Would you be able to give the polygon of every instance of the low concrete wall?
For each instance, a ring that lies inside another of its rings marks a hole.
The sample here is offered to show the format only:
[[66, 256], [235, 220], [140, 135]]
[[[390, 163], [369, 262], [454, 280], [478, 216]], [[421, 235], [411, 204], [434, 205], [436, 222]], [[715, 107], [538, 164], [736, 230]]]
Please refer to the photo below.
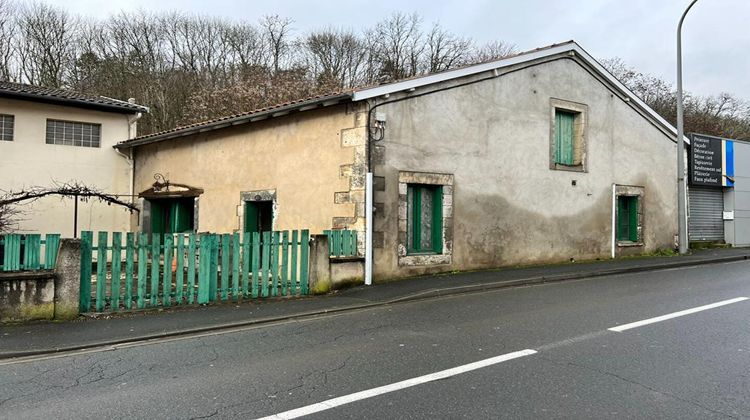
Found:
[[356, 284], [362, 284], [364, 281], [364, 259], [359, 257], [341, 258], [331, 258], [329, 255], [328, 236], [324, 235], [313, 235], [312, 238], [310, 254], [310, 290], [312, 294], [324, 294], [334, 290]]
[[47, 319], [53, 319], [54, 315], [55, 274], [51, 271], [40, 271], [38, 272], [22, 272], [0, 273], [0, 322]]
[[364, 273], [365, 269], [364, 258], [360, 257], [353, 257], [349, 258], [330, 258], [329, 261], [331, 281], [331, 289], [338, 289], [354, 285], [364, 284]]
[[55, 270], [0, 273], [0, 322], [6, 322], [48, 319], [73, 319], [79, 315], [81, 241], [76, 239], [61, 239]]

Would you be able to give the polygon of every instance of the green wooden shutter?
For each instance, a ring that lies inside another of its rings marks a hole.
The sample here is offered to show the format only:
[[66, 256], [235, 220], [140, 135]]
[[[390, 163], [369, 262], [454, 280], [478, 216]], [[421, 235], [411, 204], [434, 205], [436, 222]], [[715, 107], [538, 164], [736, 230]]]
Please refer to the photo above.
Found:
[[442, 201], [442, 186], [438, 186], [433, 189], [432, 199], [433, 203], [432, 210], [432, 217], [433, 221], [432, 226], [432, 239], [433, 251], [438, 254], [442, 253]]
[[[407, 247], [409, 253], [442, 253], [442, 228], [443, 224], [442, 215], [442, 186], [422, 185], [409, 185], [407, 191], [409, 206], [407, 210], [408, 217], [407, 230]], [[423, 233], [430, 236], [423, 238]], [[430, 228], [429, 232], [423, 231]], [[424, 200], [430, 200], [426, 204]]]
[[633, 242], [638, 242], [638, 228], [637, 230], [638, 222], [638, 197], [629, 197], [628, 204], [629, 221], [628, 219], [629, 227], [629, 240]]
[[411, 187], [412, 199], [412, 214], [411, 212], [412, 220], [412, 240], [410, 244], [412, 251], [417, 252], [421, 251], [421, 230], [422, 222], [421, 189], [420, 185]]
[[618, 241], [627, 241], [638, 242], [638, 197], [634, 196], [621, 196], [617, 198], [617, 220], [616, 229], [617, 227], [616, 237]]
[[566, 165], [574, 165], [574, 160], [574, 114], [572, 113], [560, 111], [555, 111], [555, 163]]
[[627, 204], [626, 197], [622, 196], [617, 197], [617, 222], [616, 226], [617, 228], [616, 237], [618, 241], [625, 241], [629, 240], [629, 220], [628, 211], [629, 209]]

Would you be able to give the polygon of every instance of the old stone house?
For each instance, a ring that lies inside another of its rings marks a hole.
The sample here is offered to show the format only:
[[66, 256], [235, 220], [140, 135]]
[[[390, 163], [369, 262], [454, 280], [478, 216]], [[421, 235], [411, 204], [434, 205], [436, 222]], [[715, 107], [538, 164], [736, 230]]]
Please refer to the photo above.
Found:
[[375, 280], [431, 273], [536, 263], [607, 257], [673, 247], [676, 231], [676, 134], [673, 128], [607, 72], [584, 49], [571, 41], [476, 65], [402, 81], [311, 98], [124, 141], [115, 147], [134, 158], [136, 190], [141, 192], [141, 217], [132, 224], [143, 231], [206, 231], [223, 232], [310, 228], [314, 233], [333, 228], [365, 229], [368, 212], [365, 206], [367, 170], [374, 172], [373, 240]]

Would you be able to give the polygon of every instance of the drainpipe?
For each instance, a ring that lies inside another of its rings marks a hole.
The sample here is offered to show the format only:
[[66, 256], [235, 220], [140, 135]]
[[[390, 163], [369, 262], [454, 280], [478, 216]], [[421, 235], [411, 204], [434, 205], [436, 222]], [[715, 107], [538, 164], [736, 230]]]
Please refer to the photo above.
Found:
[[366, 183], [365, 190], [366, 194], [365, 203], [366, 210], [365, 243], [365, 285], [372, 285], [373, 257], [372, 241], [373, 231], [373, 174], [368, 164], [368, 171], [366, 175]]
[[611, 248], [611, 258], [615, 259], [616, 255], [616, 184], [612, 183], [612, 212], [611, 225], [612, 229]]
[[[129, 178], [129, 189], [130, 203], [134, 205], [134, 178], [135, 176], [134, 171], [133, 148], [130, 148], [127, 155], [123, 153], [117, 149], [114, 149], [119, 155], [126, 159], [128, 163], [130, 175]], [[135, 138], [136, 134], [136, 129], [135, 125], [138, 120], [142, 117], [142, 113], [139, 112], [131, 116], [127, 116], [128, 128], [128, 139]]]

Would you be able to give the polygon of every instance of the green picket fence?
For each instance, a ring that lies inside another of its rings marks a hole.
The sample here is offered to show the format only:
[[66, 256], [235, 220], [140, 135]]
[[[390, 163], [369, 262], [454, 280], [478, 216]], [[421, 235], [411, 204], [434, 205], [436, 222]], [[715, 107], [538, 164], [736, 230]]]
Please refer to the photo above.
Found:
[[324, 234], [328, 236], [329, 248], [329, 256], [334, 257], [352, 257], [358, 255], [357, 244], [357, 232], [350, 230], [325, 230]]
[[308, 295], [309, 289], [309, 230], [245, 234], [174, 234], [118, 233], [98, 232], [95, 239], [94, 232], [82, 232], [81, 290], [80, 311], [114, 311], [189, 304], [207, 304], [212, 302], [264, 297]]
[[43, 239], [41, 234], [5, 234], [0, 237], [0, 254], [2, 254], [2, 258], [0, 258], [0, 271], [50, 270], [55, 268], [56, 261], [59, 248], [60, 238], [60, 234], [46, 234]]

